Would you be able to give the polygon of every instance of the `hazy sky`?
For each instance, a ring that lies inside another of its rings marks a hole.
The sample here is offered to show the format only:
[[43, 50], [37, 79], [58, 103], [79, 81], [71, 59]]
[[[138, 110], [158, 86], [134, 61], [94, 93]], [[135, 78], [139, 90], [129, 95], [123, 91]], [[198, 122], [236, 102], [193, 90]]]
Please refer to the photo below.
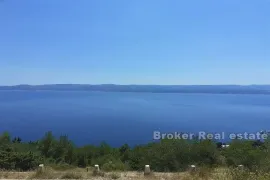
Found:
[[0, 85], [27, 84], [78, 83], [102, 84], [106, 83], [125, 84], [270, 84], [270, 0], [117, 0], [0, 0]]

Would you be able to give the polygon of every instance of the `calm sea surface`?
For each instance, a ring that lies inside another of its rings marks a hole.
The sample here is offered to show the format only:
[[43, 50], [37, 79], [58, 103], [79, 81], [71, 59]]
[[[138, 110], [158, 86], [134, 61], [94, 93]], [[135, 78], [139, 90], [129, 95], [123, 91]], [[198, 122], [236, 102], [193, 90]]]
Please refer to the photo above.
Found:
[[98, 144], [103, 140], [114, 146], [118, 146], [124, 143], [128, 143], [131, 145], [151, 142], [153, 137], [153, 131], [157, 130], [165, 133], [172, 132], [196, 132], [200, 131], [215, 132], [254, 132], [270, 129], [270, 95], [235, 95], [213, 94], [139, 93], [84, 92], [42, 91], [0, 91], [0, 131], [8, 131], [14, 136], [20, 136], [24, 141], [35, 140], [43, 136], [46, 131], [52, 131], [57, 136], [64, 134], [68, 134], [71, 139], [78, 145], [87, 144]]

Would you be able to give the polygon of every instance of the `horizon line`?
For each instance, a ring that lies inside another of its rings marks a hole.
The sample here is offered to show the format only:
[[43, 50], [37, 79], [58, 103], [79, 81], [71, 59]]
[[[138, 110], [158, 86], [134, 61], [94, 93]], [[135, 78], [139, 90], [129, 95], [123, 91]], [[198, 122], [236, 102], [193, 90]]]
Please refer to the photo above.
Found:
[[94, 84], [90, 84], [82, 83], [84, 84], [76, 83], [57, 83], [53, 84], [47, 83], [49, 84], [24, 84], [6, 85], [0, 85], [0, 87], [4, 87], [3, 86], [7, 87], [24, 86], [36, 86], [53, 85], [88, 85], [97, 86], [106, 85], [123, 86], [265, 86], [265, 85], [269, 86], [270, 84], [120, 84], [108, 83]]

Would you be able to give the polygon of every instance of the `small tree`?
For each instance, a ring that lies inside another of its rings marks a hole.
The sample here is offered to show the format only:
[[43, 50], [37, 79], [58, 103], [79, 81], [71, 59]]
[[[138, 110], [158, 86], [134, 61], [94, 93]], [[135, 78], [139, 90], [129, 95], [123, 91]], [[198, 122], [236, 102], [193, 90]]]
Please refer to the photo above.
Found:
[[55, 144], [56, 141], [54, 136], [53, 135], [51, 131], [50, 131], [46, 133], [44, 137], [43, 137], [41, 141], [39, 141], [38, 148], [41, 152], [42, 155], [47, 158], [52, 157], [54, 152]]

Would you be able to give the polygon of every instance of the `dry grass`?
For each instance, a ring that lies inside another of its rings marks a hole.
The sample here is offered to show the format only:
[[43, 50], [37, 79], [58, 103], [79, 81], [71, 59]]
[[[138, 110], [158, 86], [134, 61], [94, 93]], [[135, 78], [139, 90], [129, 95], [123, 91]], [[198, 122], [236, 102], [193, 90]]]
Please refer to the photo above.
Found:
[[64, 174], [61, 176], [61, 179], [82, 179], [83, 177], [82, 178], [82, 173], [68, 172]]
[[102, 172], [98, 174], [93, 175], [93, 172], [89, 170], [88, 173], [86, 169], [77, 168], [66, 170], [61, 171], [57, 171], [51, 168], [46, 168], [44, 172], [37, 171], [29, 172], [14, 172], [0, 171], [0, 179], [79, 179], [102, 180], [270, 180], [270, 174], [255, 173], [251, 173], [247, 171], [242, 171], [234, 169], [229, 169], [221, 168], [217, 169], [201, 168], [198, 169], [194, 172], [170, 173], [153, 173], [148, 176], [144, 176], [143, 172], [114, 172], [106, 173]]
[[0, 179], [27, 179], [29, 175], [33, 174], [33, 172], [23, 172], [7, 171], [1, 171], [0, 169]]

